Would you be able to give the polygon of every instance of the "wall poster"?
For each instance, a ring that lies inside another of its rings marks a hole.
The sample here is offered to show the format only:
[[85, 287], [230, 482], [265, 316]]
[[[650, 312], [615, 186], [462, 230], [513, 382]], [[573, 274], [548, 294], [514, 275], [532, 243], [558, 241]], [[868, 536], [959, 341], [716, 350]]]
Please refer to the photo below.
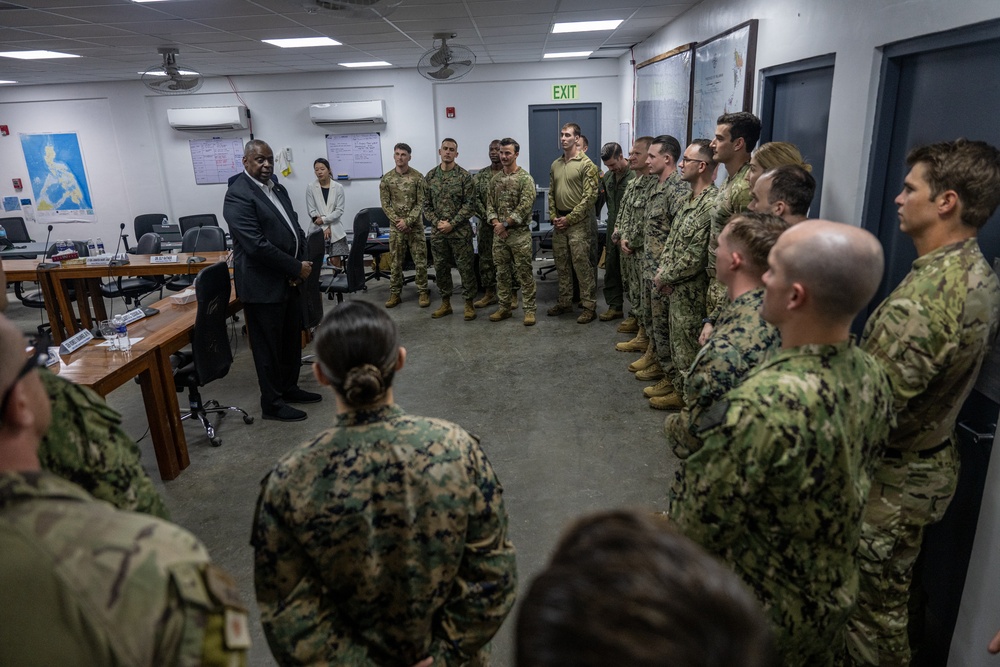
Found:
[[690, 133], [690, 106], [692, 82], [692, 49], [695, 44], [687, 44], [636, 65], [635, 118], [635, 136], [655, 136], [663, 134], [674, 136], [685, 147]]
[[79, 222], [95, 222], [96, 218], [80, 144], [76, 133], [25, 134], [19, 135], [35, 204], [35, 221], [41, 224]]
[[751, 111], [758, 20], [752, 19], [697, 45], [694, 51], [692, 110], [692, 133], [695, 138], [714, 138], [717, 116], [738, 111]]

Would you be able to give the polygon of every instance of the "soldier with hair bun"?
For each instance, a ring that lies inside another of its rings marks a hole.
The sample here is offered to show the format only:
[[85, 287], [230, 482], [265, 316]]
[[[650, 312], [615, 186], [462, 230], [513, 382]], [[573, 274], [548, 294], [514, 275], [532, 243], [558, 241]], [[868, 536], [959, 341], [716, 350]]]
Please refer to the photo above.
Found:
[[502, 488], [476, 438], [449, 421], [408, 415], [394, 403], [392, 385], [395, 372], [403, 367], [407, 351], [398, 344], [398, 329], [386, 312], [369, 303], [355, 300], [329, 311], [317, 329], [314, 371], [321, 384], [332, 387], [338, 410], [334, 426], [286, 455], [262, 483], [253, 532], [256, 594], [268, 642], [279, 664], [389, 664], [450, 666], [487, 664], [489, 643], [514, 603], [516, 586], [515, 550], [508, 539]]

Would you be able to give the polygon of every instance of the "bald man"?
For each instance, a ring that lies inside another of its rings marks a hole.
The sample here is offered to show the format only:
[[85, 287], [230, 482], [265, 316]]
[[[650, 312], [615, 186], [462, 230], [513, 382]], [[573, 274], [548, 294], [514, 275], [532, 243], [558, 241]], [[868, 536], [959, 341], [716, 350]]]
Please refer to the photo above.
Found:
[[769, 254], [762, 309], [763, 318], [781, 331], [781, 349], [753, 370], [740, 385], [698, 416], [693, 429], [703, 445], [687, 459], [683, 477], [671, 499], [671, 517], [687, 535], [733, 566], [767, 609], [776, 633], [780, 665], [832, 666], [844, 651], [844, 627], [857, 595], [858, 580], [857, 547], [873, 462], [886, 443], [892, 418], [892, 393], [888, 378], [878, 362], [855, 345], [849, 332], [853, 318], [875, 293], [882, 275], [883, 255], [877, 239], [866, 231], [840, 223], [808, 221], [783, 232]]
[[0, 315], [0, 550], [4, 561], [0, 573], [0, 665], [245, 664], [249, 640], [246, 611], [233, 578], [210, 563], [206, 549], [193, 535], [173, 524], [147, 515], [121, 511], [90, 496], [81, 488], [40, 468], [38, 448], [51, 423], [51, 408], [38, 369], [45, 363], [44, 350], [33, 349], [26, 354], [23, 335], [4, 317]]

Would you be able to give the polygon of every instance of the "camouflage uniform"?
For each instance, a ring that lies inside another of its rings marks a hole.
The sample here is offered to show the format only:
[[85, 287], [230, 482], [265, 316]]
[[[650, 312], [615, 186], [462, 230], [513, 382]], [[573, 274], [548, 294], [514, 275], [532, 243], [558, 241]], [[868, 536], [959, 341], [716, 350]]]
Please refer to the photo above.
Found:
[[780, 665], [814, 667], [833, 664], [843, 651], [843, 630], [855, 602], [858, 585], [857, 549], [862, 513], [871, 483], [870, 472], [887, 439], [892, 417], [891, 383], [877, 362], [849, 341], [833, 345], [810, 344], [780, 351], [751, 372], [743, 382], [701, 415], [694, 426], [704, 445], [687, 459], [679, 494], [671, 497], [671, 516], [684, 533], [730, 564], [757, 595], [772, 620]]
[[655, 346], [657, 358], [661, 368], [671, 377], [674, 373], [670, 352], [668, 299], [655, 288], [653, 280], [668, 239], [673, 222], [691, 195], [690, 185], [680, 179], [680, 172], [675, 169], [664, 182], [651, 191], [645, 213], [645, 240], [642, 264], [642, 280], [643, 286], [641, 297], [645, 299], [642, 309], [648, 320], [643, 324]]
[[550, 171], [549, 220], [564, 216], [568, 226], [564, 229], [554, 229], [552, 236], [554, 257], [558, 275], [558, 306], [568, 306], [572, 304], [574, 272], [579, 282], [581, 304], [592, 311], [596, 306], [596, 270], [591, 260], [596, 248], [594, 230], [596, 224], [595, 207], [599, 186], [598, 171], [594, 163], [581, 152], [567, 162], [562, 156], [553, 162]]
[[668, 443], [676, 456], [682, 460], [687, 458], [702, 445], [692, 427], [702, 413], [726, 393], [740, 384], [745, 376], [771, 353], [780, 347], [780, 334], [777, 329], [764, 321], [760, 313], [765, 288], [759, 287], [741, 295], [724, 309], [707, 343], [699, 350], [688, 371], [683, 388], [683, 396], [686, 407], [680, 412], [666, 416], [665, 427]]
[[616, 226], [620, 238], [628, 241], [630, 248], [635, 251], [630, 255], [622, 254], [622, 272], [626, 295], [630, 302], [633, 313], [641, 323], [641, 273], [642, 249], [645, 241], [643, 219], [646, 205], [650, 193], [657, 184], [657, 177], [648, 174], [633, 179], [625, 189]]
[[[434, 259], [436, 282], [442, 298], [450, 298], [453, 291], [452, 268], [457, 266], [462, 282], [464, 300], [475, 299], [477, 289], [472, 241], [472, 228], [469, 219], [475, 211], [475, 196], [472, 176], [463, 168], [456, 164], [451, 170], [445, 171], [438, 165], [425, 176], [426, 185], [423, 209], [424, 217], [431, 223], [431, 247]], [[439, 220], [448, 220], [453, 226], [452, 232], [444, 233], [437, 230], [436, 225]]]
[[622, 310], [624, 305], [623, 282], [621, 263], [621, 253], [618, 245], [611, 240], [615, 230], [619, 211], [628, 185], [635, 179], [635, 174], [631, 169], [627, 169], [622, 177], [617, 175], [610, 169], [604, 176], [604, 183], [608, 213], [605, 252], [605, 268], [603, 292], [608, 308]]
[[719, 190], [716, 209], [713, 214], [709, 249], [707, 270], [710, 280], [706, 307], [710, 318], [717, 319], [726, 301], [726, 287], [715, 279], [716, 256], [715, 251], [718, 246], [718, 238], [729, 219], [733, 214], [746, 211], [750, 201], [751, 191], [748, 180], [749, 172], [749, 161], [734, 174], [728, 176]]
[[410, 416], [395, 405], [338, 415], [336, 426], [286, 455], [262, 483], [252, 541], [255, 551], [255, 583], [264, 629], [278, 664], [411, 665], [430, 655], [440, 667], [479, 663], [484, 658], [482, 649], [496, 632], [514, 603], [516, 586], [515, 553], [507, 537], [507, 518], [502, 499], [502, 488], [477, 440], [456, 425], [442, 420]]
[[912, 570], [920, 548], [924, 527], [941, 519], [957, 486], [958, 454], [954, 445], [954, 423], [976, 380], [984, 358], [997, 333], [1000, 304], [1000, 282], [980, 251], [976, 237], [935, 250], [915, 260], [911, 271], [870, 317], [864, 330], [862, 346], [886, 368], [893, 385], [898, 420], [885, 455], [880, 460], [866, 510], [860, 546], [862, 583], [857, 614], [852, 618], [848, 634], [848, 646], [853, 660], [859, 664], [909, 665], [907, 606]]
[[699, 349], [698, 339], [705, 315], [705, 299], [708, 280], [705, 271], [712, 209], [714, 205], [717, 188], [711, 184], [698, 195], [684, 202], [671, 227], [667, 240], [659, 257], [657, 273], [662, 283], [674, 288], [668, 298], [661, 297], [668, 305], [669, 356], [674, 367], [670, 379], [678, 393], [682, 393], [686, 374]]
[[[416, 269], [415, 283], [419, 293], [428, 293], [426, 238], [424, 234], [424, 222], [422, 217], [425, 183], [422, 173], [410, 167], [407, 172], [401, 175], [393, 169], [383, 175], [379, 186], [381, 206], [390, 221], [390, 233], [389, 244], [391, 264], [390, 289], [392, 294], [401, 295], [403, 284], [403, 264], [408, 247]], [[405, 219], [409, 231], [401, 232], [395, 227], [399, 219]]]
[[482, 169], [473, 177], [475, 193], [475, 214], [478, 218], [477, 233], [477, 246], [479, 258], [479, 284], [485, 290], [495, 290], [497, 285], [496, 270], [492, 253], [494, 232], [492, 226], [487, 219], [487, 199], [492, 186], [492, 179], [500, 170], [494, 171], [490, 165]]
[[38, 455], [42, 468], [78, 485], [96, 498], [111, 503], [120, 509], [145, 513], [169, 520], [169, 512], [141, 464], [139, 448], [121, 429], [121, 415], [107, 405], [105, 401], [90, 389], [67, 381], [42, 368], [39, 375], [51, 403], [52, 423], [39, 448]]
[[205, 547], [189, 532], [155, 517], [117, 510], [107, 503], [96, 501], [75, 485], [48, 472], [0, 473], [0, 552], [4, 561], [0, 573], [0, 665], [195, 665], [216, 666], [245, 665], [249, 638], [247, 616], [234, 581], [223, 571], [211, 565]]
[[523, 296], [523, 307], [526, 314], [536, 312], [536, 287], [532, 270], [533, 247], [530, 229], [531, 214], [536, 196], [535, 184], [529, 173], [519, 166], [512, 175], [501, 170], [492, 180], [493, 188], [488, 199], [487, 210], [487, 221], [497, 220], [508, 223], [508, 235], [506, 239], [494, 235], [493, 254], [497, 273], [498, 297], [501, 308], [510, 303], [512, 292], [512, 276], [516, 274]]

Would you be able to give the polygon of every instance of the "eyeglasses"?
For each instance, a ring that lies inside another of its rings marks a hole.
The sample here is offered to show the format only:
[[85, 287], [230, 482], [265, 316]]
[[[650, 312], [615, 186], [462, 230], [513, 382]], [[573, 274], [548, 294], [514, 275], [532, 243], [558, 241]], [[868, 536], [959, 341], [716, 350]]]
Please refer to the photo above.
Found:
[[690, 159], [682, 156], [678, 163], [681, 164], [690, 162], [693, 163], [707, 164], [707, 161], [700, 160], [694, 159]]
[[28, 349], [29, 355], [27, 360], [14, 379], [0, 401], [0, 422], [7, 408], [13, 388], [32, 370], [37, 367], [41, 367], [45, 366], [48, 360], [49, 356], [47, 352], [49, 339], [43, 339], [35, 342], [34, 346]]

